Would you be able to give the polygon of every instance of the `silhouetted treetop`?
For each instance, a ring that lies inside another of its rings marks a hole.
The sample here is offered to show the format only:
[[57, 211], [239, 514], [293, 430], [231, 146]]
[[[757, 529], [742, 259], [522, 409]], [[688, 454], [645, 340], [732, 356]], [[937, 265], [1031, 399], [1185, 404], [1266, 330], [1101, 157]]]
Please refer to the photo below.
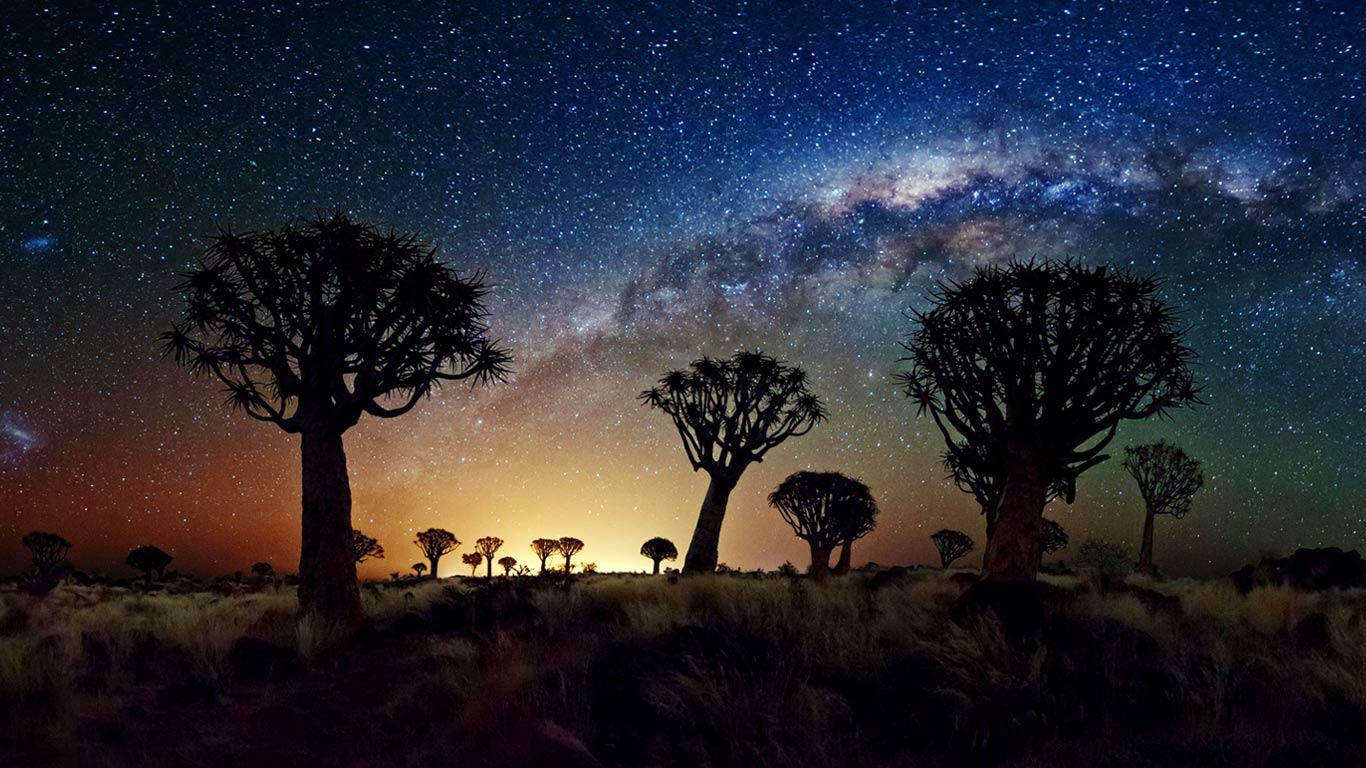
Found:
[[558, 552], [559, 544], [559, 539], [543, 538], [536, 538], [530, 544], [534, 554], [540, 559], [542, 573], [546, 570], [546, 560], [551, 556]]
[[970, 536], [960, 531], [949, 529], [941, 529], [930, 536], [941, 558], [941, 568], [946, 569], [951, 566], [953, 562], [971, 552], [975, 548], [975, 543]]
[[[1102, 453], [1122, 421], [1166, 414], [1172, 409], [1196, 402], [1197, 391], [1189, 365], [1194, 357], [1175, 315], [1159, 297], [1159, 281], [1105, 266], [1087, 267], [1068, 260], [980, 267], [968, 281], [942, 283], [933, 295], [934, 308], [913, 314], [919, 326], [904, 345], [911, 368], [898, 377], [921, 411], [931, 415], [947, 442], [951, 472], [985, 467], [996, 480], [1007, 461], [998, 454], [1025, 437], [1046, 443], [1049, 488], [1057, 488], [1070, 503], [1075, 494], [1075, 479], [1082, 471], [1109, 458]], [[976, 485], [969, 480], [966, 488], [978, 495]]]
[[1142, 498], [1151, 514], [1167, 514], [1179, 519], [1190, 512], [1193, 495], [1203, 486], [1204, 480], [1199, 461], [1191, 457], [1182, 449], [1164, 440], [1156, 443], [1126, 447], [1123, 465], [1138, 484]]
[[657, 386], [640, 394], [641, 401], [670, 415], [683, 441], [692, 468], [712, 471], [743, 467], [750, 462], [761, 461], [765, 453], [788, 438], [805, 434], [826, 417], [821, 399], [809, 391], [805, 371], [757, 352], [739, 351], [730, 359], [704, 357], [693, 362], [688, 371], [674, 370], [660, 379]]
[[827, 572], [830, 554], [835, 546], [860, 537], [872, 529], [877, 507], [869, 489], [864, 483], [836, 472], [821, 472], [801, 471], [788, 476], [768, 497], [769, 502], [792, 528], [797, 536], [807, 542], [811, 550], [812, 562], [810, 571], [814, 576]]
[[371, 558], [378, 559], [383, 559], [385, 555], [383, 548], [376, 539], [368, 536], [358, 529], [352, 529], [352, 550], [357, 564]]
[[24, 535], [21, 539], [22, 546], [30, 550], [33, 564], [38, 572], [45, 575], [53, 571], [65, 558], [72, 545], [63, 537], [57, 534], [48, 532], [35, 531]]
[[438, 558], [455, 550], [462, 543], [450, 532], [436, 527], [419, 532], [415, 537], [415, 543], [428, 559]]
[[156, 573], [160, 579], [165, 569], [174, 558], [156, 546], [146, 545], [135, 548], [128, 553], [125, 561], [127, 565], [143, 573], [149, 582], [152, 574]]
[[1042, 523], [1040, 547], [1041, 554], [1045, 554], [1066, 549], [1070, 540], [1069, 534], [1062, 525], [1049, 518], [1042, 518]]
[[582, 540], [574, 537], [563, 537], [558, 540], [556, 551], [565, 558], [565, 564], [564, 569], [565, 573], [569, 573], [571, 569], [571, 562], [572, 556], [576, 554], [584, 548], [585, 544]]
[[654, 537], [644, 542], [639, 553], [652, 560], [657, 567], [659, 562], [663, 560], [676, 560], [678, 556], [678, 551], [675, 544], [668, 539], [661, 537]]
[[251, 566], [250, 570], [253, 575], [264, 578], [266, 577], [273, 576], [275, 572], [272, 566], [266, 562], [257, 562]]

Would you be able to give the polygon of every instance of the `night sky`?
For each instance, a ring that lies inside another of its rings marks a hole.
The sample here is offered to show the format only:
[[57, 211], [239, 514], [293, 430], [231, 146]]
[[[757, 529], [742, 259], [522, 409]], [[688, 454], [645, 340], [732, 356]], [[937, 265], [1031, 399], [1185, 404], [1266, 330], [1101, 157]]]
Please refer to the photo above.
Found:
[[[1171, 574], [1211, 574], [1299, 546], [1365, 547], [1366, 287], [1363, 240], [1366, 11], [1351, 3], [1098, 3], [740, 4], [435, 3], [47, 2], [17, 0], [0, 17], [0, 574], [23, 565], [22, 532], [53, 529], [72, 539], [75, 565], [118, 572], [129, 547], [154, 542], [199, 576], [230, 572], [262, 559], [291, 570], [298, 562], [297, 439], [226, 411], [216, 387], [159, 358], [156, 338], [180, 309], [172, 287], [218, 224], [257, 230], [337, 205], [359, 218], [424, 235], [458, 271], [484, 270], [494, 284], [491, 325], [516, 355], [514, 379], [484, 392], [449, 386], [401, 420], [365, 420], [347, 435], [357, 526], [380, 539], [390, 554], [361, 573], [380, 576], [419, 560], [412, 532], [439, 525], [466, 542], [491, 534], [509, 541], [503, 552], [529, 563], [531, 537], [576, 535], [588, 543], [577, 559], [608, 569], [645, 569], [639, 542], [660, 534], [686, 548], [707, 478], [690, 471], [671, 423], [634, 399], [663, 372], [699, 356], [756, 347], [808, 369], [831, 419], [748, 470], [734, 494], [721, 543], [721, 560], [744, 569], [805, 562], [805, 551], [763, 497], [794, 469], [839, 470], [867, 481], [882, 506], [879, 529], [855, 548], [855, 562], [930, 562], [929, 533], [947, 525], [984, 539], [975, 504], [944, 479], [941, 437], [894, 386], [901, 339], [933, 282], [1011, 258], [1066, 256], [1156, 272], [1190, 325], [1205, 407], [1122, 430], [1113, 448], [1166, 436], [1205, 462], [1207, 483], [1186, 520], [1158, 519], [1155, 559]], [[1049, 508], [1074, 539], [1104, 535], [1135, 550], [1144, 518], [1132, 483], [1114, 459], [1082, 476], [1077, 503]]]

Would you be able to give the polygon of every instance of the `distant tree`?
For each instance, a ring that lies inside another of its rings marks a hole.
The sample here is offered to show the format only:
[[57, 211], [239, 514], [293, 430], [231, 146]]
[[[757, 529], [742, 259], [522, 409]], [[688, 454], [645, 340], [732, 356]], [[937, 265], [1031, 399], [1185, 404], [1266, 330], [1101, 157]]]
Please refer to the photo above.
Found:
[[660, 572], [660, 563], [664, 560], [676, 560], [678, 556], [677, 548], [670, 540], [660, 537], [655, 537], [645, 541], [639, 553], [653, 561], [653, 573], [657, 576]]
[[22, 545], [30, 551], [33, 564], [38, 574], [45, 577], [50, 576], [55, 573], [63, 562], [72, 545], [60, 535], [47, 532], [35, 531], [24, 535], [21, 539]]
[[1123, 546], [1098, 538], [1090, 537], [1081, 544], [1073, 561], [1074, 566], [1095, 571], [1103, 576], [1115, 578], [1128, 574], [1131, 569], [1129, 554]]
[[831, 553], [854, 529], [854, 521], [872, 517], [876, 512], [876, 506], [867, 485], [839, 473], [802, 471], [790, 475], [769, 495], [768, 500], [798, 537], [807, 543], [811, 554], [810, 575], [820, 577], [828, 573]]
[[547, 570], [546, 562], [549, 557], [558, 553], [559, 543], [559, 539], [541, 538], [536, 538], [531, 543], [531, 547], [535, 555], [540, 561], [540, 571], [543, 575]]
[[493, 537], [484, 537], [476, 540], [476, 549], [486, 562], [488, 570], [486, 575], [491, 579], [494, 560], [494, 556], [497, 551], [504, 543], [501, 538]]
[[267, 232], [220, 232], [179, 288], [186, 295], [183, 319], [163, 335], [164, 352], [197, 374], [211, 377], [225, 386], [229, 406], [302, 438], [302, 538], [299, 592], [300, 612], [317, 613], [334, 625], [353, 627], [361, 622], [362, 612], [351, 545], [351, 495], [342, 435], [366, 414], [387, 419], [405, 414], [443, 382], [466, 380], [480, 384], [503, 379], [510, 357], [487, 333], [486, 287], [480, 276], [461, 277], [414, 235], [398, 234], [355, 222], [340, 212]]
[[431, 528], [420, 532], [416, 535], [415, 543], [430, 563], [430, 568], [433, 578], [438, 578], [439, 561], [442, 556], [454, 551], [462, 543], [451, 533], [443, 529]]
[[376, 539], [368, 536], [358, 529], [352, 529], [352, 550], [356, 565], [370, 558], [384, 559], [384, 549]]
[[850, 571], [853, 542], [864, 537], [875, 528], [878, 509], [870, 491], [864, 486], [866, 497], [841, 508], [839, 520], [840, 555], [832, 571], [835, 575], [842, 575]]
[[138, 547], [130, 551], [126, 558], [126, 564], [135, 569], [142, 572], [147, 583], [151, 584], [153, 572], [159, 580], [164, 577], [164, 571], [173, 559], [169, 554], [154, 546], [147, 545]]
[[425, 563], [418, 562], [413, 564], [411, 568], [419, 579], [423, 576], [424, 572], [429, 569]]
[[1040, 553], [1040, 559], [1046, 554], [1066, 549], [1070, 538], [1065, 528], [1060, 524], [1048, 518], [1042, 518]]
[[557, 552], [565, 558], [565, 564], [564, 569], [565, 573], [571, 572], [571, 560], [572, 556], [582, 550], [585, 545], [583, 541], [573, 537], [563, 537], [558, 540]]
[[785, 561], [777, 570], [780, 575], [787, 577], [796, 577], [799, 573], [798, 569], [789, 561]]
[[251, 566], [250, 571], [256, 577], [264, 579], [273, 577], [276, 574], [273, 568], [268, 562], [257, 562]]
[[1122, 421], [1166, 415], [1173, 409], [1198, 402], [1190, 366], [1193, 356], [1173, 310], [1159, 298], [1157, 280], [1106, 267], [1086, 267], [1069, 260], [980, 267], [968, 281], [942, 284], [933, 296], [933, 308], [913, 315], [919, 326], [904, 344], [911, 367], [898, 377], [922, 414], [928, 412], [943, 435], [953, 467], [980, 461], [1001, 484], [983, 578], [993, 581], [1032, 581], [1038, 569], [1042, 512], [1052, 489], [1061, 488], [1068, 503], [1074, 499], [1076, 477], [1107, 458], [1103, 453]]
[[471, 576], [473, 577], [478, 568], [483, 562], [483, 556], [478, 552], [472, 552], [461, 555], [462, 563], [471, 566]]
[[1123, 465], [1138, 485], [1145, 505], [1145, 522], [1137, 570], [1144, 573], [1151, 573], [1153, 569], [1153, 548], [1154, 518], [1158, 515], [1169, 515], [1179, 520], [1189, 513], [1194, 495], [1203, 485], [1204, 480], [1199, 461], [1190, 457], [1180, 448], [1164, 441], [1151, 444], [1126, 447]]
[[706, 470], [711, 479], [685, 559], [684, 572], [711, 573], [717, 565], [719, 537], [729, 497], [745, 469], [787, 439], [805, 434], [826, 417], [823, 403], [808, 389], [805, 371], [756, 352], [739, 351], [729, 360], [705, 357], [693, 362], [687, 371], [672, 371], [660, 379], [657, 386], [639, 395], [646, 404], [671, 416], [694, 471]]
[[595, 562], [590, 561], [582, 564], [581, 569], [581, 573], [586, 575], [589, 574], [596, 574], [598, 566]]
[[[988, 556], [996, 525], [996, 516], [1006, 476], [1006, 467], [1000, 462], [1005, 458], [1001, 452], [970, 445], [957, 453], [950, 451], [945, 453], [942, 458], [945, 467], [960, 490], [973, 495], [985, 520], [986, 534], [986, 547], [983, 553], [983, 572], [988, 568]], [[1060, 476], [1057, 481], [1046, 490], [1045, 504], [1066, 495], [1066, 484]]]
[[498, 565], [504, 569], [505, 576], [510, 576], [517, 565], [517, 562], [515, 558], [511, 556], [504, 556], [498, 560]]
[[513, 573], [518, 576], [526, 576], [530, 574], [531, 570], [528, 566], [524, 565], [516, 565], [513, 570]]
[[970, 536], [960, 531], [948, 529], [941, 529], [930, 536], [941, 558], [941, 569], [947, 569], [955, 561], [971, 552], [975, 548], [975, 543]]

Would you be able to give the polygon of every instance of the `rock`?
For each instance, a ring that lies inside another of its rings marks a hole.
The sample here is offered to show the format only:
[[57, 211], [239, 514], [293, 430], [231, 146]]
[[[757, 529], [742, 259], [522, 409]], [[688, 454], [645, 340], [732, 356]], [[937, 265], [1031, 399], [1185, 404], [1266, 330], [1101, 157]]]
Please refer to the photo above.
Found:
[[302, 669], [302, 660], [296, 649], [278, 645], [253, 637], [242, 637], [233, 643], [228, 655], [228, 664], [234, 678], [240, 680], [266, 681], [287, 679], [300, 673]]
[[1335, 547], [1312, 549], [1300, 548], [1287, 558], [1265, 558], [1260, 563], [1248, 565], [1231, 575], [1235, 587], [1245, 595], [1260, 586], [1288, 586], [1295, 590], [1308, 592], [1332, 589], [1345, 589], [1366, 587], [1366, 562], [1357, 550], [1344, 551]]

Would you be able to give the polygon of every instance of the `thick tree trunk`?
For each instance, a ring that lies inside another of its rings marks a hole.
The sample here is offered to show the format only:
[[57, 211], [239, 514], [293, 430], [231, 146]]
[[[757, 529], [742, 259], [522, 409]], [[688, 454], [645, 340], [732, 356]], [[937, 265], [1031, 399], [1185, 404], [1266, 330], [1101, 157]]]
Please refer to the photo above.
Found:
[[1149, 510], [1146, 515], [1137, 570], [1141, 573], [1151, 573], [1153, 569], [1154, 514]]
[[657, 576], [660, 572], [660, 559], [653, 559], [653, 574]]
[[1037, 574], [1043, 511], [1046, 500], [1046, 483], [1042, 463], [1033, 452], [1019, 451], [1012, 457], [1002, 495], [997, 509], [995, 524], [985, 555], [986, 564], [982, 575], [984, 580], [998, 582], [1033, 582]]
[[438, 571], [439, 557], [429, 558], [430, 566], [429, 570], [431, 578], [435, 580], [438, 578]]
[[547, 571], [547, 565], [548, 555], [540, 558], [540, 573], [544, 575]]
[[493, 562], [491, 558], [486, 560], [487, 566], [486, 578], [492, 578], [492, 568]]
[[836, 565], [833, 570], [834, 575], [841, 575], [845, 574], [850, 570], [851, 564], [852, 540], [845, 540], [841, 545], [841, 553]]
[[698, 521], [685, 558], [684, 573], [711, 573], [715, 571], [718, 559], [719, 537], [729, 497], [739, 478], [718, 474], [711, 476], [708, 490], [700, 510]]
[[363, 618], [352, 548], [351, 499], [346, 460], [341, 433], [307, 431], [302, 434], [302, 541], [299, 571], [300, 582], [298, 592], [301, 613], [311, 613], [343, 629], [351, 629], [359, 625]]
[[564, 573], [568, 574], [571, 573], [571, 555], [566, 555], [564, 569]]
[[983, 510], [986, 524], [986, 543], [982, 551], [982, 562], [979, 573], [985, 573], [988, 567], [991, 543], [995, 533], [996, 523], [996, 517], [995, 510]]
[[829, 560], [832, 552], [832, 548], [815, 542], [808, 542], [811, 556], [811, 563], [808, 569], [808, 575], [818, 578], [826, 576], [829, 572]]

